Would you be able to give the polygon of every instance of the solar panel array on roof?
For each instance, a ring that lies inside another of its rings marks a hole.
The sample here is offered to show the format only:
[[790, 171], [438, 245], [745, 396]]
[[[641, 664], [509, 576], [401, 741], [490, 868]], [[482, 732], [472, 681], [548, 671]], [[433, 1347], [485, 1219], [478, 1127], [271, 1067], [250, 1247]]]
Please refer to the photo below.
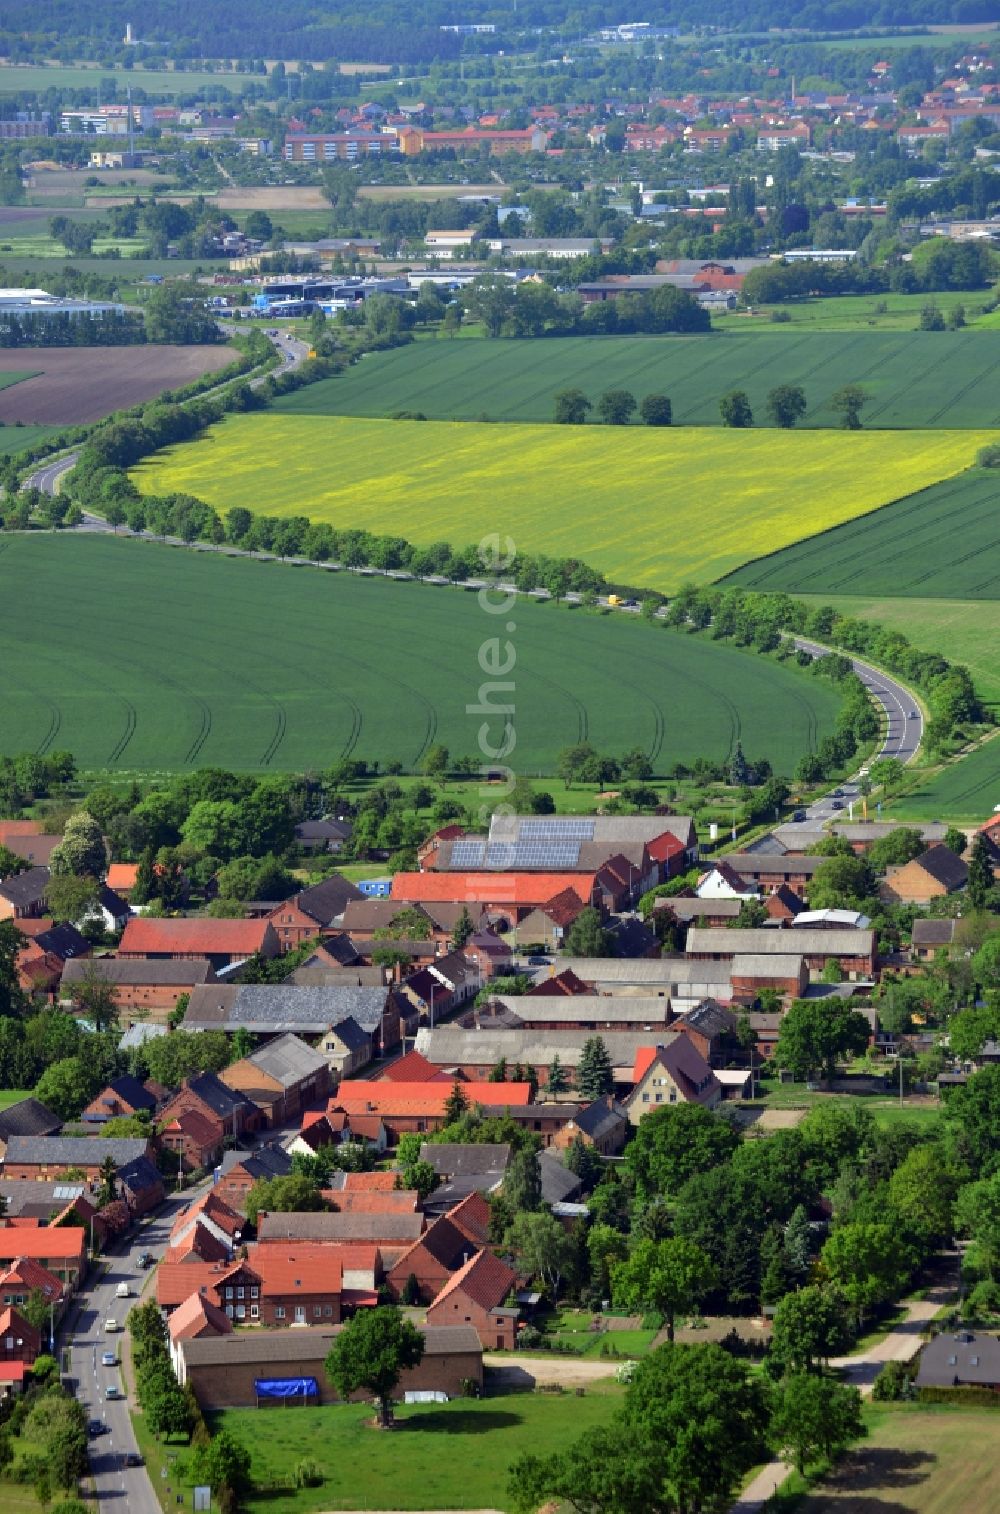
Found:
[[455, 869], [467, 869], [478, 868], [484, 865], [486, 849], [486, 843], [484, 837], [459, 839], [452, 843], [450, 858], [450, 866]]
[[547, 817], [521, 820], [518, 833], [521, 840], [551, 839], [567, 839], [592, 840], [594, 833], [594, 823], [592, 819], [576, 817]]
[[452, 844], [449, 865], [451, 870], [471, 870], [486, 869], [505, 871], [531, 868], [556, 871], [574, 867], [578, 864], [581, 841], [577, 839], [539, 837], [532, 839], [520, 839], [512, 841], [485, 841], [481, 838], [458, 840]]

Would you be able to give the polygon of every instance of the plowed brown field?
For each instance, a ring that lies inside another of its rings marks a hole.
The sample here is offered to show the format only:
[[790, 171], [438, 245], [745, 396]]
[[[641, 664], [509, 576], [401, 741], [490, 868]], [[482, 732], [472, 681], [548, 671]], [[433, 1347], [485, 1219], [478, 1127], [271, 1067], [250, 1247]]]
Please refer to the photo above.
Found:
[[61, 425], [93, 422], [115, 410], [149, 399], [166, 389], [181, 387], [208, 371], [216, 372], [234, 359], [228, 346], [166, 346], [147, 345], [130, 347], [0, 349], [0, 372], [29, 372], [37, 375], [0, 391], [0, 422]]

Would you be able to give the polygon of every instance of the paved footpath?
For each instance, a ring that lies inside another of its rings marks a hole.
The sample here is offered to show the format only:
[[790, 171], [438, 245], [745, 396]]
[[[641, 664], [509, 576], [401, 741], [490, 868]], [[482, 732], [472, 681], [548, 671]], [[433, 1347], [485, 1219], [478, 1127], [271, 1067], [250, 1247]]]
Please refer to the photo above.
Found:
[[[949, 1282], [929, 1288], [922, 1298], [911, 1300], [905, 1304], [906, 1314], [886, 1335], [858, 1355], [830, 1359], [830, 1366], [842, 1370], [843, 1380], [857, 1387], [864, 1398], [871, 1394], [873, 1382], [882, 1366], [889, 1361], [910, 1361], [920, 1348], [924, 1329], [932, 1318], [954, 1298], [954, 1288]], [[758, 1514], [768, 1500], [782, 1485], [793, 1469], [790, 1464], [776, 1460], [765, 1465], [731, 1506], [730, 1514]]]

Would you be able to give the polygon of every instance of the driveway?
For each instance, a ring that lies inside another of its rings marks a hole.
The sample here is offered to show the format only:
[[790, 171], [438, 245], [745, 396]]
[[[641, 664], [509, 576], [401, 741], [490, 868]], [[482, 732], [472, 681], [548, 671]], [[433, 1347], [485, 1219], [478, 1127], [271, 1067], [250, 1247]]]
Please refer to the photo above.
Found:
[[[857, 1387], [864, 1398], [870, 1396], [874, 1380], [882, 1366], [889, 1361], [909, 1362], [921, 1348], [923, 1332], [932, 1318], [955, 1297], [954, 1286], [949, 1280], [928, 1289], [924, 1297], [905, 1302], [905, 1316], [884, 1336], [859, 1355], [831, 1359], [830, 1366], [841, 1369], [843, 1380]], [[792, 1465], [776, 1460], [764, 1466], [731, 1506], [730, 1514], [757, 1514], [793, 1471]], [[957, 1253], [946, 1255], [957, 1261]]]

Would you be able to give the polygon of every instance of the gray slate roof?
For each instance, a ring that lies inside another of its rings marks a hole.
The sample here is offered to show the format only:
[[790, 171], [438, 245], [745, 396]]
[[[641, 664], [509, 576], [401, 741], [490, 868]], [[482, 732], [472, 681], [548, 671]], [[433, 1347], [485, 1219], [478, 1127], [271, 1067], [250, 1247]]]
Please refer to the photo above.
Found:
[[295, 1035], [286, 1034], [255, 1051], [247, 1060], [258, 1070], [279, 1082], [283, 1088], [289, 1088], [327, 1067], [326, 1059]]
[[12, 1166], [21, 1163], [55, 1166], [77, 1166], [100, 1165], [109, 1155], [119, 1168], [146, 1154], [148, 1142], [143, 1138], [38, 1136], [27, 1137], [13, 1136], [8, 1143], [5, 1158], [6, 1165]]
[[[246, 1365], [301, 1362], [314, 1363], [324, 1358], [343, 1326], [323, 1329], [311, 1328], [237, 1331], [224, 1335], [182, 1339], [178, 1344], [188, 1366]], [[470, 1325], [420, 1327], [425, 1343], [425, 1356], [448, 1355], [466, 1353], [479, 1354], [482, 1348], [476, 1330]]]
[[497, 1001], [507, 1013], [514, 1015], [526, 1027], [539, 1022], [550, 1023], [560, 1021], [572, 1024], [578, 1021], [595, 1025], [633, 1024], [638, 1023], [664, 1028], [670, 1010], [670, 999], [665, 996], [634, 995], [614, 997], [609, 995], [545, 995], [541, 996], [498, 996]]
[[423, 1233], [424, 1217], [420, 1214], [395, 1213], [378, 1214], [361, 1211], [345, 1212], [311, 1212], [299, 1213], [271, 1212], [261, 1216], [258, 1225], [259, 1240], [273, 1242], [277, 1239], [303, 1241], [413, 1242]]
[[49, 1136], [56, 1134], [62, 1127], [63, 1121], [36, 1098], [28, 1097], [10, 1105], [0, 1113], [0, 1141], [9, 1141], [12, 1137]]
[[43, 898], [50, 876], [49, 867], [35, 867], [9, 877], [0, 884], [0, 896], [8, 900], [15, 909], [28, 909]]
[[[539, 1030], [463, 1031], [448, 1027], [431, 1030], [425, 1027], [418, 1030], [415, 1047], [436, 1065], [447, 1067], [469, 1064], [495, 1063], [504, 1056], [509, 1064], [521, 1062], [537, 1066], [548, 1066], [556, 1055], [564, 1067], [572, 1068], [578, 1065], [584, 1044], [592, 1032], [588, 1029], [572, 1030]], [[654, 1037], [650, 1031], [626, 1032], [612, 1031], [601, 1034], [614, 1066], [633, 1066], [637, 1049], [651, 1044]], [[659, 1027], [654, 1035], [657, 1043], [666, 1044], [679, 1034]], [[501, 1103], [502, 1084], [498, 1084], [497, 1104]]]
[[582, 1180], [565, 1166], [563, 1162], [549, 1153], [542, 1151], [539, 1155], [539, 1166], [543, 1202], [549, 1206], [571, 1200], [582, 1191]]
[[236, 1150], [226, 1151], [218, 1165], [223, 1176], [236, 1167], [242, 1167], [254, 1181], [263, 1180], [286, 1176], [292, 1171], [292, 1158], [281, 1146], [269, 1145], [259, 1147], [251, 1152]]
[[954, 1386], [962, 1384], [989, 1386], [1000, 1384], [1000, 1339], [984, 1332], [960, 1331], [954, 1334], [941, 1332], [921, 1352], [916, 1382], [917, 1387], [932, 1386]]
[[266, 1032], [302, 1032], [315, 1034], [351, 1016], [363, 1029], [374, 1032], [379, 1029], [389, 994], [388, 988], [339, 985], [324, 987], [293, 985], [236, 985], [195, 988], [184, 1021], [184, 1029], [245, 1027]]
[[342, 915], [348, 902], [362, 898], [362, 893], [357, 887], [339, 874], [334, 874], [300, 893], [294, 898], [299, 908], [316, 920], [319, 925], [327, 927]]
[[957, 921], [951, 918], [943, 919], [929, 919], [921, 918], [914, 921], [911, 940], [914, 947], [943, 947], [953, 943]]
[[62, 977], [62, 985], [73, 985], [89, 977], [117, 985], [148, 984], [185, 987], [213, 982], [214, 976], [211, 964], [206, 961], [157, 959], [142, 960], [111, 958], [67, 961]]
[[626, 1112], [617, 1102], [599, 1099], [588, 1105], [581, 1107], [574, 1117], [574, 1122], [580, 1131], [590, 1136], [592, 1140], [597, 1140], [629, 1118]]
[[163, 1186], [163, 1179], [156, 1165], [146, 1156], [142, 1156], [121, 1167], [118, 1172], [119, 1181], [133, 1194], [140, 1193]]
[[0, 1181], [0, 1193], [7, 1202], [6, 1218], [25, 1217], [37, 1217], [45, 1220], [53, 1213], [62, 1209], [76, 1198], [87, 1192], [86, 1184], [78, 1181], [44, 1182], [32, 1179]]
[[430, 1163], [439, 1177], [469, 1176], [485, 1173], [503, 1173], [509, 1165], [511, 1150], [508, 1143], [447, 1143], [425, 1142], [420, 1146], [420, 1160]]
[[797, 928], [794, 932], [771, 928], [694, 927], [688, 932], [686, 950], [689, 958], [701, 953], [715, 952], [730, 957], [747, 954], [763, 955], [788, 954], [792, 950], [803, 955], [869, 956], [874, 948], [874, 932], [869, 929], [819, 929]]
[[[694, 981], [704, 982], [709, 980], [728, 985], [728, 973], [723, 963], [693, 963], [682, 957], [647, 959], [580, 958], [560, 957], [557, 962], [560, 971], [572, 970], [584, 983], [630, 987], [649, 987], [652, 991], [672, 984], [686, 985]], [[542, 982], [549, 969], [542, 969], [536, 981]]]

